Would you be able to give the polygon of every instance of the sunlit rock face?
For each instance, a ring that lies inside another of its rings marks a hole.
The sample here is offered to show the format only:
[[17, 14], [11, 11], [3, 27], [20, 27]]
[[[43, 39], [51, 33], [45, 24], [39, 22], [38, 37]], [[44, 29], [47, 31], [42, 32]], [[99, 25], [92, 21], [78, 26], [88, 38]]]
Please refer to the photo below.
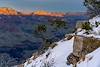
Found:
[[15, 10], [11, 8], [2, 7], [1, 9], [0, 7], [0, 14], [9, 15], [18, 15], [18, 12]]
[[36, 11], [32, 13], [36, 15], [40, 15], [51, 16], [57, 16], [61, 17], [64, 16], [64, 13], [56, 12], [51, 12], [40, 10], [41, 11]]

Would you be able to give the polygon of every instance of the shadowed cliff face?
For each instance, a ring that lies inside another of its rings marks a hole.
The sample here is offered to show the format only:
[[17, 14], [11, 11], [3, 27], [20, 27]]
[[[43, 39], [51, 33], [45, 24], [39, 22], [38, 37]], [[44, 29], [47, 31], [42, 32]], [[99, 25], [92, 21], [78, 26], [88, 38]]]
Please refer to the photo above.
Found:
[[[6, 58], [7, 55], [8, 57], [9, 58], [7, 62], [6, 61], [5, 59], [2, 60], [6, 63], [10, 62], [9, 63], [10, 66], [13, 65], [19, 64], [23, 62], [25, 62], [26, 59], [30, 57], [31, 57], [32, 54], [42, 46], [40, 45], [43, 45], [44, 44], [41, 36], [42, 36], [42, 34], [48, 34], [49, 31], [49, 35], [44, 37], [45, 38], [49, 38], [53, 40], [51, 41], [61, 40], [57, 38], [61, 37], [59, 38], [62, 38], [63, 37], [65, 33], [61, 34], [62, 33], [59, 33], [60, 30], [58, 30], [58, 32], [56, 30], [52, 29], [50, 25], [48, 20], [51, 18], [52, 19], [55, 17], [36, 16], [16, 16], [12, 15], [14, 16], [10, 15], [0, 15], [0, 57], [2, 57]], [[45, 25], [49, 26], [50, 30], [49, 28], [48, 31], [41, 34], [42, 33], [39, 33], [35, 31], [37, 26], [41, 24], [47, 24]], [[10, 59], [14, 59], [13, 61], [14, 63], [8, 61], [12, 60]], [[54, 34], [58, 34], [56, 35], [54, 37]], [[56, 32], [51, 32], [51, 31], [55, 31]], [[8, 64], [4, 64], [2, 65], [6, 65]]]
[[[33, 53], [38, 50], [41, 46], [41, 45], [48, 44], [48, 45], [53, 42], [56, 41], [58, 41], [63, 38], [66, 33], [72, 32], [72, 31], [74, 28], [69, 27], [71, 26], [71, 22], [73, 23], [78, 20], [83, 19], [85, 19], [82, 15], [81, 18], [77, 17], [77, 16], [73, 18], [74, 19], [76, 20], [72, 20], [72, 18], [73, 17], [69, 17], [68, 22], [66, 17], [57, 17], [45, 16], [29, 15], [0, 15], [0, 53], [1, 55], [4, 54], [3, 57], [6, 58], [6, 54], [10, 59], [14, 59], [13, 62], [16, 62], [12, 64], [12, 63], [9, 65], [19, 64], [23, 62], [28, 58], [31, 57], [32, 53]], [[55, 20], [56, 19], [60, 19], [65, 20], [66, 24], [66, 27], [61, 28], [57, 28], [51, 24], [53, 20]], [[39, 33], [37, 32], [36, 31], [38, 25], [44, 25], [44, 23], [47, 27], [47, 28], [46, 32]], [[44, 43], [44, 41], [46, 42], [48, 43]], [[44, 39], [46, 40], [43, 40]], [[5, 59], [4, 60], [5, 62]]]

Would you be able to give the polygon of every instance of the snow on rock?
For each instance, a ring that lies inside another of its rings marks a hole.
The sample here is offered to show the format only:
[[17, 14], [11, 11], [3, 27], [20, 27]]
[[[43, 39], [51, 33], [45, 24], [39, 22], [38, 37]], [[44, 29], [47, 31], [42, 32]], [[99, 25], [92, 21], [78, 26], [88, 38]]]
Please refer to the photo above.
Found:
[[94, 17], [88, 21], [91, 22], [92, 25], [95, 25], [95, 22], [99, 22], [100, 24], [100, 16], [95, 16], [97, 17]]
[[89, 34], [84, 33], [87, 32], [85, 29], [76, 29], [78, 30], [77, 35], [79, 35], [90, 36], [91, 37], [92, 36], [98, 38], [100, 38], [100, 17], [98, 16], [95, 17], [89, 20], [90, 25], [92, 28], [92, 30], [88, 30]]

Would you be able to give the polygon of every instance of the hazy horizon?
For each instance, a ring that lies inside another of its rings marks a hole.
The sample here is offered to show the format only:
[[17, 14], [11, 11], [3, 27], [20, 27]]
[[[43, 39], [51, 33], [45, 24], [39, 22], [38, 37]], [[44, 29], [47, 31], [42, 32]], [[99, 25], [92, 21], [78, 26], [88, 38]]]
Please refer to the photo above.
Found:
[[0, 0], [0, 7], [8, 7], [13, 8], [20, 11], [22, 11], [26, 12], [24, 11], [28, 12], [40, 10], [44, 10], [54, 12], [82, 12], [86, 11], [86, 9], [83, 4], [83, 0], [75, 0], [77, 1], [70, 0], [64, 1], [66, 0], [15, 0], [17, 1], [13, 0]]

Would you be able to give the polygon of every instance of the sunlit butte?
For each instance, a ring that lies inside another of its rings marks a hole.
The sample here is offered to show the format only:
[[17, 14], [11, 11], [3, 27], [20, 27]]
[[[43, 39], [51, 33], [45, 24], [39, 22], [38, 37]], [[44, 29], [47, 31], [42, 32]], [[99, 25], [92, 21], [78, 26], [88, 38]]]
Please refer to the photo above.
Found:
[[17, 15], [18, 13], [17, 14], [16, 10], [9, 8], [0, 8], [0, 14], [11, 15]]
[[56, 12], [49, 12], [41, 10], [37, 11], [36, 10], [33, 14], [37, 15], [41, 15], [50, 16], [61, 16], [59, 17], [64, 16], [64, 13]]

